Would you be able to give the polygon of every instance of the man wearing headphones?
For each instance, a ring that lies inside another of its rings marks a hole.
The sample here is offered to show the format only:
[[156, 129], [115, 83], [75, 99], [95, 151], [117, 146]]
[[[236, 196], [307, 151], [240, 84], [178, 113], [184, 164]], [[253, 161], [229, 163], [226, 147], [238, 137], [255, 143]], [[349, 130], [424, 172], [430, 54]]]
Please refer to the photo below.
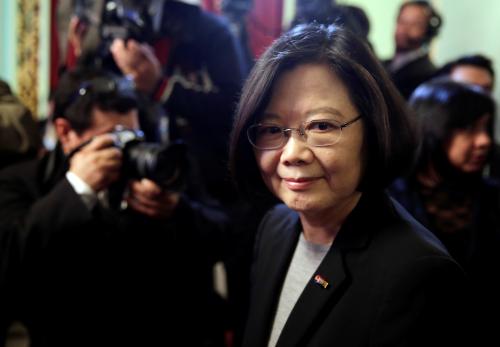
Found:
[[441, 17], [427, 1], [417, 0], [403, 3], [400, 7], [394, 36], [395, 40], [395, 54], [393, 58], [384, 62], [384, 65], [391, 76], [395, 84], [403, 96], [408, 99], [412, 92], [418, 85], [432, 77], [437, 69], [429, 57], [429, 46], [433, 38], [437, 36], [440, 27], [442, 23]]

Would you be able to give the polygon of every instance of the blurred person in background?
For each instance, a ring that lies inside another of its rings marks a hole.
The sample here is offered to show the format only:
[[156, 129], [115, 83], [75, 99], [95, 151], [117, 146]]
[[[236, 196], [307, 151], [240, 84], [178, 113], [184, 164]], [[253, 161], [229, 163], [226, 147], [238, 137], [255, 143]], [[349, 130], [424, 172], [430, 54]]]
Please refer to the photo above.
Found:
[[[12, 91], [7, 82], [0, 80], [0, 170], [24, 161], [28, 161], [41, 156], [43, 151], [41, 131], [37, 122], [30, 111]], [[16, 238], [12, 234], [0, 232], [0, 346], [6, 339], [7, 329], [15, 318], [15, 306], [13, 298], [16, 294], [16, 289], [13, 285], [18, 275], [19, 261], [19, 250]], [[0, 218], [0, 224], [5, 223]]]
[[[486, 56], [479, 54], [473, 54], [460, 57], [447, 63], [437, 71], [436, 76], [447, 76], [452, 80], [469, 84], [481, 87], [488, 93], [493, 93], [495, 82], [495, 74], [492, 61]], [[492, 150], [492, 157], [486, 172], [489, 176], [494, 178], [500, 181], [500, 146], [496, 140], [494, 147]]]
[[[110, 72], [92, 68], [76, 68], [62, 76], [54, 96], [54, 114], [52, 119], [58, 140], [56, 148], [39, 159], [11, 166], [0, 172], [0, 234], [3, 248], [9, 249], [11, 269], [16, 274], [12, 298], [15, 316], [26, 325], [33, 346], [82, 346], [169, 345], [224, 346], [224, 307], [213, 289], [212, 268], [222, 252], [227, 219], [221, 211], [194, 201], [183, 194], [176, 180], [183, 180], [183, 159], [170, 151], [177, 147], [169, 144], [167, 152], [156, 144], [143, 143], [139, 129], [138, 107], [136, 93], [131, 85], [122, 84], [123, 80]], [[154, 160], [158, 165], [144, 169], [144, 159]], [[175, 170], [161, 170], [173, 165]]]
[[[104, 1], [95, 0], [89, 15], [75, 15], [70, 24], [70, 42], [80, 53], [78, 64], [96, 64], [96, 58], [132, 81], [143, 103], [153, 110], [153, 117], [139, 117], [152, 125], [147, 127], [159, 130], [160, 141], [165, 142], [181, 140], [187, 144], [189, 165], [187, 172], [185, 194], [213, 205], [219, 204], [223, 206], [236, 226], [232, 246], [226, 248], [234, 254], [225, 262], [226, 267], [229, 299], [239, 307], [238, 292], [248, 290], [246, 275], [248, 271], [241, 268], [239, 259], [248, 267], [256, 225], [260, 209], [242, 203], [229, 178], [227, 167], [227, 145], [238, 95], [247, 70], [240, 45], [231, 31], [228, 21], [221, 16], [204, 11], [196, 0]], [[141, 36], [104, 35], [104, 31], [114, 33], [114, 27], [136, 29], [135, 19], [142, 18], [146, 29], [138, 30]], [[103, 4], [112, 4], [125, 11], [109, 11]], [[97, 45], [91, 45], [93, 32], [97, 32]], [[124, 16], [123, 13], [135, 13], [135, 16]], [[231, 318], [228, 323], [234, 324], [237, 319]], [[239, 316], [240, 308], [233, 310]]]
[[327, 25], [334, 24], [346, 28], [362, 39], [372, 48], [368, 38], [370, 27], [369, 19], [365, 12], [362, 8], [352, 5], [347, 5], [339, 4], [334, 0], [296, 0], [296, 14], [291, 24], [291, 28], [299, 24], [315, 23]]
[[0, 80], [0, 169], [20, 161], [32, 159], [41, 153], [42, 149], [41, 132], [36, 121], [27, 107], [13, 94], [9, 85], [5, 82]]
[[493, 92], [495, 80], [495, 75], [491, 59], [481, 54], [470, 55], [462, 56], [443, 65], [436, 73], [436, 77], [443, 76], [447, 76], [452, 80], [479, 86], [489, 93]]
[[[102, 8], [94, 4], [89, 14], [76, 16], [71, 20], [69, 38], [79, 57], [79, 64], [95, 64], [98, 60], [107, 67], [114, 68], [133, 81], [138, 92], [147, 96], [146, 103], [156, 103], [162, 105], [164, 117], [153, 116], [152, 123], [161, 129], [160, 138], [172, 140], [181, 139], [188, 143], [193, 162], [191, 172], [193, 184], [202, 184], [201, 189], [206, 189], [210, 197], [226, 202], [234, 200], [234, 191], [230, 189], [226, 167], [227, 140], [232, 122], [232, 114], [246, 69], [240, 47], [230, 29], [229, 23], [220, 16], [207, 12], [200, 8], [198, 1], [187, 0], [133, 1], [100, 1]], [[86, 49], [87, 35], [96, 30], [101, 34], [96, 43]], [[123, 35], [113, 30], [117, 27], [130, 29]], [[137, 16], [145, 24], [143, 29], [134, 20]], [[109, 4], [114, 4], [116, 10], [110, 10]], [[92, 18], [100, 19], [97, 24]]]
[[392, 58], [383, 62], [393, 81], [403, 96], [408, 99], [415, 88], [419, 85], [433, 76], [436, 72], [436, 68], [429, 55], [430, 45], [433, 39], [437, 36], [442, 25], [442, 18], [439, 14], [428, 1], [416, 0], [404, 2], [399, 9], [394, 36], [395, 46], [395, 53]]
[[486, 341], [499, 341], [495, 324], [489, 317], [500, 309], [498, 280], [496, 276], [500, 269], [500, 216], [498, 212], [500, 207], [500, 188], [497, 182], [484, 177], [483, 172], [490, 158], [493, 144], [493, 126], [495, 118], [495, 105], [491, 97], [479, 87], [448, 80], [439, 79], [424, 83], [416, 89], [410, 100], [410, 105], [416, 113], [422, 138], [420, 152], [414, 172], [406, 178], [400, 178], [392, 184], [390, 192], [413, 216], [435, 234], [444, 244], [450, 253], [463, 267], [471, 280], [474, 310], [471, 314], [474, 318], [469, 329], [474, 332], [474, 345], [486, 345], [492, 343]]

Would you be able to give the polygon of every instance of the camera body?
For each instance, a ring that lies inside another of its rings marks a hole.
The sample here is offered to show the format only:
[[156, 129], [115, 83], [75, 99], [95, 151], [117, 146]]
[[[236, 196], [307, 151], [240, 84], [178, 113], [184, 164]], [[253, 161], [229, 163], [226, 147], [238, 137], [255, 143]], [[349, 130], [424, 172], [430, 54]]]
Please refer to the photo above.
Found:
[[108, 187], [108, 200], [110, 208], [117, 210], [127, 208], [123, 204], [123, 199], [129, 180], [134, 179], [138, 180], [145, 178], [152, 180], [163, 189], [171, 191], [179, 191], [183, 190], [186, 182], [187, 161], [186, 145], [182, 142], [176, 142], [165, 145], [145, 142], [142, 131], [129, 129], [118, 126], [111, 132], [114, 138], [114, 146], [118, 148], [122, 151], [123, 157], [121, 173], [119, 180]]
[[187, 168], [187, 160], [186, 145], [180, 141], [174, 142], [166, 145], [154, 143], [145, 142], [142, 131], [129, 129], [118, 126], [111, 133], [114, 138], [114, 145], [121, 150], [123, 154], [122, 175], [122, 180], [127, 181], [131, 179], [139, 179], [146, 178], [153, 181], [164, 189], [178, 191], [182, 189], [186, 180], [184, 180]]
[[122, 39], [124, 40], [133, 39], [140, 42], [146, 42], [151, 38], [152, 30], [150, 25], [151, 21], [147, 13], [148, 12], [140, 12], [137, 8], [131, 7], [126, 7], [120, 0], [105, 0], [104, 3], [101, 18], [101, 40], [104, 42], [111, 42], [116, 38]]
[[153, 31], [150, 17], [147, 11], [141, 11], [138, 3], [133, 1], [113, 0], [77, 0], [74, 13], [80, 20], [89, 24], [92, 29], [93, 35], [87, 35], [94, 38], [89, 38], [81, 58], [81, 63], [101, 67], [112, 71], [119, 72], [110, 52], [110, 48], [114, 39], [120, 39], [127, 40], [131, 39], [141, 42], [149, 43], [153, 36]]

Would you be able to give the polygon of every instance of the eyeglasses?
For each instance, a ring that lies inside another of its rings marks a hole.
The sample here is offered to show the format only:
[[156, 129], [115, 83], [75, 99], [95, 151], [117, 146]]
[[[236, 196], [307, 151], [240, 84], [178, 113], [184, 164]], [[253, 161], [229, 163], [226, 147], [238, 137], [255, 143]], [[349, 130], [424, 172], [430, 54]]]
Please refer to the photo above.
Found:
[[342, 124], [330, 119], [316, 120], [305, 122], [298, 128], [287, 128], [271, 123], [261, 123], [250, 126], [247, 130], [247, 136], [249, 141], [256, 149], [263, 150], [269, 150], [281, 148], [285, 145], [290, 137], [292, 132], [295, 131], [301, 136], [308, 145], [319, 147], [330, 146], [336, 144], [340, 139], [342, 134], [342, 130], [360, 119], [363, 115], [360, 115], [355, 118], [347, 122]]

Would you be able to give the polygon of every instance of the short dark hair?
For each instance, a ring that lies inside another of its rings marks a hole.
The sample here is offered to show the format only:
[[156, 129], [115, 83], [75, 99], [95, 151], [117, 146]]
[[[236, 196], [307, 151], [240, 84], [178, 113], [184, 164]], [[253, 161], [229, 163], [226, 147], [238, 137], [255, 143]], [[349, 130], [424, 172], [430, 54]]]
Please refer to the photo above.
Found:
[[59, 118], [65, 118], [76, 132], [82, 132], [89, 128], [91, 124], [91, 113], [94, 107], [104, 111], [114, 111], [120, 113], [125, 113], [133, 109], [138, 108], [138, 101], [132, 85], [125, 86], [127, 80], [123, 77], [118, 76], [110, 71], [87, 67], [79, 67], [72, 70], [67, 71], [61, 78], [53, 95], [54, 109], [52, 116], [53, 120]]
[[458, 58], [447, 63], [440, 68], [436, 74], [436, 76], [441, 76], [450, 75], [454, 68], [460, 66], [464, 66], [468, 65], [473, 66], [487, 70], [494, 80], [495, 74], [492, 62], [489, 58], [483, 55], [479, 54], [474, 54], [472, 55], [468, 55], [462, 56]]
[[419, 86], [412, 95], [409, 102], [417, 117], [422, 140], [419, 157], [417, 164], [417, 171], [427, 169], [429, 164], [438, 167], [444, 167], [443, 163], [447, 162], [446, 155], [444, 151], [444, 144], [450, 137], [453, 131], [459, 129], [465, 129], [473, 124], [480, 118], [486, 114], [490, 114], [491, 118], [488, 127], [488, 132], [493, 140], [495, 109], [495, 104], [492, 98], [479, 87], [453, 81], [446, 78], [439, 78], [425, 83]]
[[332, 24], [343, 27], [350, 30], [355, 34], [367, 41], [370, 28], [370, 23], [368, 17], [363, 9], [357, 6], [349, 5], [341, 5], [331, 0], [307, 0], [305, 1], [298, 1], [296, 14], [291, 24], [291, 27], [302, 24], [312, 23], [326, 25]]
[[257, 62], [244, 86], [237, 110], [230, 142], [230, 168], [237, 184], [245, 193], [262, 192], [264, 187], [252, 148], [246, 137], [247, 128], [256, 122], [269, 102], [274, 84], [283, 73], [299, 65], [307, 63], [327, 63], [344, 83], [352, 100], [363, 116], [365, 158], [364, 171], [359, 190], [382, 189], [396, 177], [405, 172], [413, 163], [413, 154], [417, 142], [411, 119], [408, 115], [405, 102], [397, 91], [377, 59], [365, 43], [349, 31], [334, 25], [327, 26], [311, 24], [297, 26], [274, 42]]

